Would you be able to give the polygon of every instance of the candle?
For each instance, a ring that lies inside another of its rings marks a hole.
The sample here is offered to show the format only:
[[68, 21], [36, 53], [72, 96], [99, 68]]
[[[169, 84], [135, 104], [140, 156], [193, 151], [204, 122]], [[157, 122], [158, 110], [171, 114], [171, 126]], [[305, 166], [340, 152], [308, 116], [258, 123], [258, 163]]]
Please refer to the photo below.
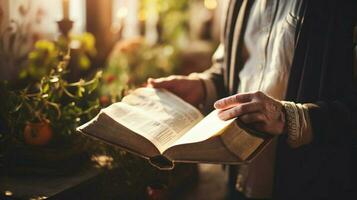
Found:
[[69, 19], [69, 0], [63, 0], [62, 2], [63, 14], [63, 18], [65, 19]]
[[145, 34], [146, 42], [150, 45], [154, 45], [158, 40], [158, 36], [157, 25], [159, 18], [158, 12], [156, 8], [157, 8], [156, 2], [154, 1], [148, 1], [151, 3], [148, 3], [146, 10], [146, 21]]

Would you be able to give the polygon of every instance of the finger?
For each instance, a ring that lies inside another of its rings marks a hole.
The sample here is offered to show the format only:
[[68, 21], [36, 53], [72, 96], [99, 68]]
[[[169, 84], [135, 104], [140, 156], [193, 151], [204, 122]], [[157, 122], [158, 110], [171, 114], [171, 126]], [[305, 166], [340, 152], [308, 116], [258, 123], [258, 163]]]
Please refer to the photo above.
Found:
[[146, 83], [146, 87], [153, 87], [153, 83], [155, 79], [151, 78], [148, 78]]
[[155, 79], [153, 78], [148, 78], [147, 80], [147, 84], [150, 85], [154, 82], [155, 82]]
[[252, 102], [250, 103], [244, 103], [234, 107], [224, 110], [219, 111], [218, 113], [218, 117], [223, 120], [227, 120], [232, 119], [239, 116], [250, 113], [254, 112], [258, 112], [262, 110], [263, 109], [263, 105], [261, 103], [257, 102]]
[[158, 88], [169, 89], [175, 86], [175, 84], [174, 80], [166, 78], [160, 78], [156, 79], [150, 78], [148, 80], [148, 85], [149, 87]]
[[226, 109], [237, 105], [241, 103], [245, 103], [251, 101], [252, 97], [252, 94], [250, 93], [242, 93], [234, 95], [222, 99], [215, 102], [214, 107], [217, 109]]
[[239, 119], [243, 122], [247, 124], [255, 123], [260, 122], [265, 122], [266, 120], [265, 115], [261, 114], [263, 113], [257, 112], [253, 112], [255, 113], [251, 113], [245, 114], [240, 116]]

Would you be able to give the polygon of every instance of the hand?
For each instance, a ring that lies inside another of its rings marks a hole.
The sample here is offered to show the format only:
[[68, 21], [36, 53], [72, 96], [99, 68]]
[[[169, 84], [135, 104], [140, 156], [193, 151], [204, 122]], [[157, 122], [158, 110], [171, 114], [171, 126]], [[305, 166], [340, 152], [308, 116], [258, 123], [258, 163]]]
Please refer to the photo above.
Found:
[[202, 82], [199, 78], [190, 77], [186, 76], [170, 76], [168, 77], [156, 79], [149, 78], [148, 81], [148, 86], [151, 87], [158, 88], [162, 88], [172, 92], [184, 100], [192, 105], [197, 107], [198, 105], [204, 101], [205, 95], [205, 90], [204, 86]]
[[261, 92], [257, 92], [253, 93], [243, 93], [230, 96], [222, 99], [215, 102], [214, 107], [219, 110], [218, 116], [223, 120], [228, 120], [237, 117], [243, 122], [247, 124], [256, 130], [260, 131], [274, 135], [279, 135], [283, 133], [285, 128], [285, 115], [282, 103], [281, 102], [270, 97]]

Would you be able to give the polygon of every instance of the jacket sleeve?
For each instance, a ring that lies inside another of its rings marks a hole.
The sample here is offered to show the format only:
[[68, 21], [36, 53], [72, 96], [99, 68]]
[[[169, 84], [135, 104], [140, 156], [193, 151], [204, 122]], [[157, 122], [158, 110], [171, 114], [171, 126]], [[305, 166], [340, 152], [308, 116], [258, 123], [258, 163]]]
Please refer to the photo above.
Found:
[[330, 52], [325, 60], [326, 65], [331, 65], [321, 72], [327, 74], [320, 80], [325, 82], [326, 91], [333, 91], [323, 97], [329, 97], [327, 98], [321, 98], [313, 104], [306, 104], [308, 108], [312, 127], [314, 135], [314, 142], [327, 145], [337, 145], [339, 146], [349, 144], [347, 143], [357, 144], [357, 82], [355, 73], [356, 63], [353, 63], [355, 54], [353, 51], [353, 38], [354, 26], [356, 26], [355, 16], [356, 4], [357, 3], [341, 5], [336, 12], [338, 14], [335, 20], [337, 25], [333, 28], [337, 31], [329, 41], [334, 41], [330, 47]]
[[352, 144], [357, 144], [357, 99], [356, 94], [348, 98], [332, 101], [320, 101], [313, 104], [305, 104], [308, 108], [309, 112], [314, 140], [314, 143], [322, 144], [335, 145], [344, 145], [349, 143]]

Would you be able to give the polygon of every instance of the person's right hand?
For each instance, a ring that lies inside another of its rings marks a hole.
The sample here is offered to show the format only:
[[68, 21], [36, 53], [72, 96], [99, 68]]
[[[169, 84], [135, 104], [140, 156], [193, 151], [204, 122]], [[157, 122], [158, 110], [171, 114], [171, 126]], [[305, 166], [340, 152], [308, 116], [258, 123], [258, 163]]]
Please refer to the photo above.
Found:
[[162, 88], [167, 90], [175, 94], [184, 100], [192, 105], [197, 107], [200, 103], [203, 103], [205, 96], [205, 90], [203, 82], [198, 78], [191, 77], [187, 76], [178, 76], [174, 75], [168, 77], [155, 79], [151, 78], [148, 79], [148, 87], [158, 88]]

